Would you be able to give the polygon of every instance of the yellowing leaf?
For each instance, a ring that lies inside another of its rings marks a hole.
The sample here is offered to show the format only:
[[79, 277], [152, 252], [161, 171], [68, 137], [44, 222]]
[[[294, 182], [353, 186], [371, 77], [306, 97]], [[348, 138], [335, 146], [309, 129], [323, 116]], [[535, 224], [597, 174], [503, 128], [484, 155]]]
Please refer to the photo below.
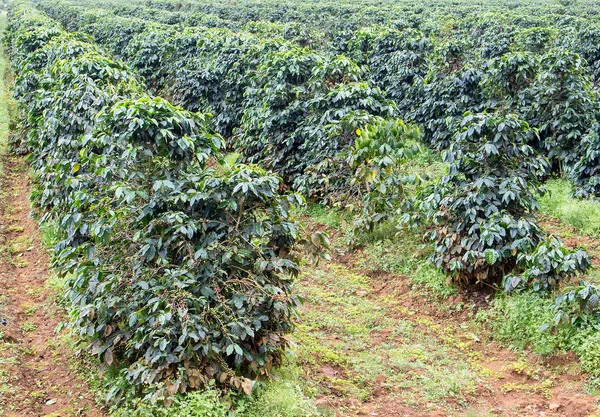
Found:
[[255, 382], [249, 379], [245, 378], [243, 378], [241, 385], [243, 390], [246, 395], [251, 396], [254, 385]]
[[365, 178], [366, 182], [371, 183], [373, 182], [377, 175], [378, 170], [373, 170], [367, 174]]

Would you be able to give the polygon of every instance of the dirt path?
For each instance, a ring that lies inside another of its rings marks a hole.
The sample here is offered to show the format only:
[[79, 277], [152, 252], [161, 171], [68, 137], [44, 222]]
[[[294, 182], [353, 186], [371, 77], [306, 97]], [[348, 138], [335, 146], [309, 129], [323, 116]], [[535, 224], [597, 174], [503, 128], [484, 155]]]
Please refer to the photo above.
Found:
[[[105, 415], [97, 407], [85, 383], [78, 378], [72, 368], [73, 351], [62, 336], [55, 332], [56, 327], [64, 318], [62, 311], [54, 303], [52, 290], [48, 288], [49, 269], [49, 256], [40, 238], [36, 223], [29, 215], [29, 190], [27, 165], [22, 157], [7, 156], [6, 143], [8, 132], [8, 96], [5, 84], [6, 77], [2, 76], [0, 80], [0, 417], [68, 417], [82, 416], [99, 417]], [[5, 75], [6, 58], [0, 50], [0, 74]], [[6, 16], [4, 12], [0, 16], [0, 33], [5, 28]]]
[[363, 254], [358, 251], [337, 257], [331, 262], [305, 271], [298, 290], [305, 298], [298, 330], [292, 337], [297, 343], [299, 365], [305, 370], [308, 379], [314, 382], [319, 404], [334, 410], [336, 416], [473, 416], [557, 416], [584, 417], [598, 415], [598, 398], [585, 393], [585, 376], [581, 371], [573, 354], [549, 359], [531, 354], [518, 354], [494, 342], [485, 328], [474, 320], [475, 304], [469, 299], [459, 295], [446, 300], [433, 300], [413, 290], [411, 280], [404, 276], [364, 270]]
[[22, 158], [2, 156], [4, 184], [0, 212], [0, 316], [7, 321], [7, 326], [0, 326], [0, 415], [8, 417], [45, 416], [61, 417], [76, 416], [102, 416], [87, 388], [71, 368], [72, 349], [55, 330], [63, 316], [53, 302], [51, 290], [47, 287], [49, 261], [47, 252], [40, 240], [35, 221], [29, 215], [29, 190], [26, 164]]

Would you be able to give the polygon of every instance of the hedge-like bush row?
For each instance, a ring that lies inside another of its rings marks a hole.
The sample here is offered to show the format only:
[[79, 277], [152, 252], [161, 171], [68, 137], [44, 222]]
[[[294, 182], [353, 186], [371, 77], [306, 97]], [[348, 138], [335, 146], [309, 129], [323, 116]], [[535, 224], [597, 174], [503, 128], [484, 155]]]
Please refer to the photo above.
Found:
[[[515, 28], [528, 30], [517, 38], [534, 48], [548, 41], [554, 41], [572, 37], [579, 44], [586, 44], [590, 38], [596, 36], [596, 28], [600, 15], [592, 2], [567, 2], [522, 0], [518, 2], [508, 0], [475, 4], [467, 0], [462, 0], [451, 2], [429, 2], [425, 4], [403, 1], [382, 0], [377, 2], [365, 1], [360, 3], [327, 1], [313, 2], [277, 1], [265, 0], [237, 3], [235, 7], [214, 1], [148, 0], [134, 0], [124, 4], [116, 0], [104, 0], [100, 3], [93, 0], [78, 0], [77, 4], [84, 4], [88, 7], [101, 7], [121, 16], [135, 17], [172, 25], [224, 27], [232, 29], [293, 36], [328, 47], [334, 46], [352, 37], [354, 32], [364, 27], [377, 25], [400, 29], [411, 28], [421, 30], [428, 36], [442, 37], [450, 31], [462, 34], [477, 34], [472, 40], [489, 55], [509, 47]], [[592, 51], [594, 47], [590, 43], [585, 50]]]
[[161, 397], [206, 385], [210, 380], [250, 392], [253, 378], [267, 375], [280, 360], [298, 300], [292, 293], [293, 280], [299, 269], [290, 254], [297, 236], [297, 226], [289, 220], [288, 209], [299, 197], [280, 195], [281, 179], [254, 166], [242, 165], [223, 155], [223, 139], [210, 128], [209, 114], [187, 112], [163, 99], [149, 96], [128, 66], [111, 58], [85, 35], [65, 32], [57, 23], [21, 0], [10, 4], [8, 45], [15, 75], [15, 95], [23, 110], [23, 143], [28, 150], [38, 183], [33, 196], [44, 217], [58, 223], [62, 236], [53, 260], [58, 272], [67, 279], [72, 328], [86, 346], [108, 366], [116, 367], [140, 391]]

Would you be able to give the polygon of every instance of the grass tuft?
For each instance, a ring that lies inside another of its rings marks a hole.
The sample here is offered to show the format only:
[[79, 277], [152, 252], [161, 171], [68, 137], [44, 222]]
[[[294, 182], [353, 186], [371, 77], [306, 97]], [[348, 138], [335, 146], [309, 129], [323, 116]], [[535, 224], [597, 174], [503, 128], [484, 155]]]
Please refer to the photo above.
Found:
[[540, 199], [541, 212], [547, 214], [564, 222], [574, 227], [579, 231], [585, 234], [596, 237], [600, 237], [600, 202], [589, 199], [580, 200], [572, 198], [572, 193], [573, 189], [571, 183], [564, 179], [552, 179], [546, 182], [546, 188], [550, 191]]

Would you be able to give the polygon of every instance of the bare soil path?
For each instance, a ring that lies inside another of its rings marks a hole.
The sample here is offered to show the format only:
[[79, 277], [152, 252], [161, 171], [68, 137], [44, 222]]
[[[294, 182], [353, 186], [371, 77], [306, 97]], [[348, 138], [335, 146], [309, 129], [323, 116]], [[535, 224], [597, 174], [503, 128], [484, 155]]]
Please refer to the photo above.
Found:
[[65, 339], [56, 332], [56, 327], [64, 318], [63, 313], [56, 305], [52, 291], [48, 288], [49, 268], [49, 256], [40, 238], [35, 220], [30, 217], [28, 174], [25, 161], [21, 158], [3, 155], [2, 159], [3, 171], [3, 183], [0, 210], [0, 317], [6, 320], [6, 325], [0, 327], [0, 415], [10, 417], [46, 416], [59, 417], [82, 416], [99, 417], [104, 415], [97, 407], [85, 383], [80, 380], [73, 369], [72, 347], [66, 345]]
[[305, 270], [298, 290], [305, 299], [297, 332], [292, 337], [297, 343], [299, 365], [305, 370], [307, 378], [316, 384], [318, 404], [332, 410], [336, 416], [446, 416], [477, 417], [481, 416], [540, 417], [560, 416], [577, 417], [599, 416], [598, 397], [586, 394], [586, 376], [582, 373], [575, 355], [568, 354], [549, 358], [527, 353], [520, 354], [496, 343], [484, 326], [473, 320], [477, 302], [464, 295], [458, 295], [445, 300], [435, 300], [414, 291], [409, 277], [364, 269], [363, 253], [359, 250], [336, 256], [331, 262]]

